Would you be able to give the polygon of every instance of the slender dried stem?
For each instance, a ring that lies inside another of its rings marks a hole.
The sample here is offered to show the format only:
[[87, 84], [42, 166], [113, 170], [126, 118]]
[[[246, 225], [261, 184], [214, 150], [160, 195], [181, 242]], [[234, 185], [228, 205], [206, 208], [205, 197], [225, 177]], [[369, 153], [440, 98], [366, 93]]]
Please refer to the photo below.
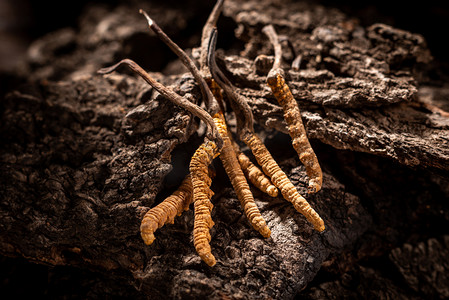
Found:
[[208, 138], [216, 142], [219, 149], [221, 149], [223, 142], [216, 126], [212, 118], [205, 110], [189, 101], [176, 93], [174, 91], [153, 79], [149, 74], [136, 63], [129, 59], [125, 59], [110, 67], [104, 68], [99, 70], [98, 73], [103, 74], [108, 74], [114, 71], [121, 65], [127, 65], [132, 71], [136, 73], [155, 89], [166, 98], [171, 101], [175, 104], [185, 109], [205, 122], [208, 126]]
[[207, 63], [210, 36], [211, 36], [212, 32], [216, 26], [217, 22], [222, 10], [223, 6], [224, 0], [218, 0], [215, 5], [204, 26], [202, 31], [201, 44], [200, 64], [201, 72], [205, 78], [211, 76]]
[[231, 102], [231, 104], [235, 109], [236, 115], [240, 114], [242, 116], [238, 118], [240, 135], [242, 135], [249, 131], [250, 132], [254, 132], [253, 125], [253, 117], [251, 109], [245, 99], [240, 95], [234, 92], [235, 88], [226, 76], [222, 72], [218, 67], [216, 63], [215, 56], [215, 51], [217, 36], [217, 30], [213, 29], [210, 37], [208, 49], [208, 65], [211, 72], [213, 78], [219, 85], [223, 90]]
[[212, 115], [219, 111], [218, 104], [213, 99], [213, 95], [208, 87], [206, 82], [200, 72], [191, 58], [174, 42], [168, 37], [165, 33], [157, 24], [145, 11], [141, 9], [139, 12], [144, 15], [147, 20], [149, 27], [170, 49], [179, 57], [181, 61], [188, 69], [194, 77], [196, 81], [199, 85], [207, 108]]
[[267, 25], [262, 29], [263, 33], [267, 35], [271, 42], [274, 48], [275, 58], [272, 69], [267, 77], [271, 77], [270, 76], [271, 71], [278, 73], [281, 73], [283, 76], [283, 70], [279, 67], [281, 66], [282, 52], [282, 48], [277, 35], [272, 25]]

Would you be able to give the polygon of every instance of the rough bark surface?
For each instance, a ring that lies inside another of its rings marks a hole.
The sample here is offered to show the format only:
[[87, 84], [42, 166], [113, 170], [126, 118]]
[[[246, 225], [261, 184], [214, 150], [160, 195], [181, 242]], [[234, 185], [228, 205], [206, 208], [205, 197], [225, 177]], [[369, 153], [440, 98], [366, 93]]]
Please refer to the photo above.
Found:
[[[188, 10], [184, 7], [173, 8], [153, 3], [121, 4], [114, 8], [98, 5], [88, 7], [80, 18], [78, 29], [68, 28], [54, 32], [34, 42], [29, 49], [27, 60], [15, 74], [24, 84], [11, 86], [1, 98], [0, 159], [0, 254], [55, 267], [47, 271], [56, 278], [60, 267], [65, 266], [88, 292], [68, 291], [73, 296], [120, 296], [157, 299], [215, 298], [246, 299], [292, 299], [297, 295], [311, 299], [336, 298], [340, 296], [367, 297], [374, 289], [376, 296], [396, 298], [448, 297], [448, 258], [449, 139], [448, 84], [433, 85], [429, 77], [431, 55], [422, 36], [382, 24], [365, 27], [336, 9], [305, 2], [226, 1], [218, 32], [225, 49], [218, 53], [219, 63], [241, 94], [247, 96], [258, 124], [256, 128], [279, 163], [301, 194], [306, 195], [307, 177], [286, 135], [286, 128], [281, 111], [265, 82], [273, 49], [260, 29], [272, 23], [280, 35], [287, 36], [283, 44], [286, 79], [299, 105], [305, 126], [323, 168], [323, 190], [306, 198], [325, 221], [327, 230], [319, 234], [283, 197], [271, 198], [252, 187], [256, 202], [272, 233], [270, 239], [264, 239], [249, 224], [220, 164], [215, 162], [217, 174], [212, 185], [214, 210], [211, 247], [218, 264], [212, 268], [203, 263], [195, 251], [192, 240], [193, 212], [189, 211], [156, 232], [157, 238], [151, 246], [145, 246], [139, 235], [140, 222], [145, 212], [173, 190], [187, 171], [189, 158], [202, 140], [203, 129], [188, 113], [173, 105], [124, 68], [120, 72], [105, 77], [94, 74], [98, 69], [127, 57], [135, 60], [152, 73], [154, 77], [183, 95], [189, 94], [198, 101], [200, 92], [191, 76], [173, 57], [163, 43], [149, 33], [145, 21], [137, 12], [143, 7], [175, 41], [188, 48], [197, 47], [201, 30], [190, 32], [187, 25], [201, 14], [206, 20], [209, 7]], [[299, 70], [290, 67], [297, 57]], [[235, 33], [238, 40], [225, 40]], [[10, 263], [5, 257], [1, 263], [8, 267]], [[192, 49], [192, 56], [197, 57], [198, 49]]]

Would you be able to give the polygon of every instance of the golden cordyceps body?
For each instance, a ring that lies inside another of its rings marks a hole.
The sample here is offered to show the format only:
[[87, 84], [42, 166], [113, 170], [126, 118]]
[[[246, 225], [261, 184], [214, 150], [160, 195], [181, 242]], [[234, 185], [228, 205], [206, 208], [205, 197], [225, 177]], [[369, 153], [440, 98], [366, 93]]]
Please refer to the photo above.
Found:
[[238, 152], [237, 156], [241, 167], [244, 172], [248, 178], [257, 188], [266, 193], [272, 197], [278, 197], [278, 190], [259, 168], [251, 162], [249, 158], [243, 152]]
[[249, 221], [255, 229], [261, 233], [261, 235], [267, 238], [272, 234], [256, 205], [252, 194], [243, 172], [238, 162], [236, 154], [228, 133], [224, 117], [222, 113], [219, 113], [214, 116], [214, 120], [219, 132], [223, 139], [223, 147], [220, 156], [222, 163], [240, 202]]
[[[171, 40], [146, 12], [140, 11], [145, 17], [151, 30], [177, 55], [193, 76], [200, 89], [204, 108], [190, 97], [184, 97], [155, 79], [135, 62], [129, 59], [124, 59], [112, 66], [98, 70], [102, 74], [109, 74], [122, 65], [126, 65], [143, 79], [164, 97], [197, 117], [206, 124], [205, 140], [197, 149], [191, 159], [189, 169], [191, 174], [185, 178], [179, 189], [161, 203], [147, 212], [141, 223], [141, 236], [148, 246], [155, 240], [154, 232], [167, 223], [173, 223], [175, 216], [181, 214], [183, 210], [187, 210], [190, 203], [194, 202], [194, 224], [193, 237], [195, 249], [203, 261], [213, 267], [217, 262], [211, 251], [210, 243], [211, 239], [210, 230], [214, 225], [211, 215], [213, 207], [211, 200], [213, 193], [210, 187], [212, 182], [209, 167], [215, 157], [219, 156], [250, 224], [265, 237], [269, 237], [271, 232], [256, 205], [245, 175], [256, 187], [273, 197], [278, 196], [278, 188], [285, 199], [292, 203], [296, 210], [304, 215], [317, 231], [321, 231], [325, 229], [323, 220], [299, 193], [278, 165], [254, 131], [254, 118], [247, 99], [237, 93], [236, 89], [216, 64], [215, 51], [217, 36], [216, 23], [223, 6], [223, 0], [218, 0], [204, 27], [201, 42], [200, 71], [193, 60], [175, 43]], [[297, 104], [284, 80], [280, 66], [282, 51], [277, 35], [272, 26], [265, 26], [263, 30], [272, 42], [275, 49], [275, 59], [266, 81], [284, 110], [284, 115], [294, 146], [306, 168], [309, 179], [309, 192], [316, 192], [321, 189], [322, 181], [321, 168], [307, 138]], [[223, 90], [237, 121], [237, 134], [250, 148], [263, 172], [250, 161], [239, 149], [226, 125], [226, 120], [223, 114], [226, 110], [221, 91]]]
[[253, 134], [248, 134], [243, 137], [245, 142], [251, 150], [265, 173], [270, 177], [274, 185], [278, 188], [285, 199], [293, 204], [296, 210], [305, 216], [309, 222], [313, 225], [315, 229], [321, 232], [325, 229], [324, 222], [318, 214], [298, 192], [295, 187], [278, 165], [257, 135]]
[[213, 206], [210, 200], [213, 194], [210, 188], [212, 180], [209, 176], [208, 171], [208, 167], [217, 154], [217, 147], [215, 143], [211, 141], [206, 141], [199, 147], [191, 158], [190, 167], [190, 171], [193, 190], [194, 211], [195, 215], [193, 237], [196, 250], [202, 259], [210, 266], [215, 265], [216, 261], [211, 252], [211, 248], [209, 244], [211, 238], [209, 230], [213, 227], [214, 223], [211, 217], [211, 213]]
[[185, 210], [187, 210], [192, 200], [193, 187], [191, 181], [191, 177], [189, 173], [185, 178], [178, 189], [174, 193], [159, 204], [147, 212], [142, 220], [140, 229], [142, 238], [147, 245], [151, 245], [154, 240], [155, 240], [154, 233], [158, 228], [160, 228], [167, 223], [173, 224], [175, 216], [179, 216]]
[[[259, 168], [251, 162], [249, 158], [243, 153], [240, 150], [238, 144], [234, 142], [231, 132], [227, 130], [227, 135], [232, 145], [241, 169], [249, 180], [253, 184], [259, 189], [263, 192], [268, 194], [273, 197], [277, 197], [278, 193], [277, 189]], [[216, 100], [220, 103], [223, 101], [222, 91], [220, 87], [215, 80], [211, 79], [207, 80], [209, 88], [210, 88]], [[221, 104], [222, 110], [223, 112], [223, 105]], [[223, 114], [221, 115], [225, 121]]]
[[309, 142], [301, 117], [298, 105], [283, 77], [283, 70], [281, 69], [282, 49], [277, 33], [272, 25], [267, 25], [262, 30], [267, 36], [272, 44], [274, 49], [275, 57], [272, 68], [269, 72], [267, 78], [267, 83], [276, 98], [283, 109], [284, 113], [284, 118], [288, 126], [288, 130], [291, 137], [293, 146], [298, 154], [301, 161], [304, 165], [309, 179], [308, 193], [316, 193], [321, 189], [322, 183], [322, 172], [317, 158]]
[[284, 117], [288, 126], [288, 130], [292, 140], [292, 145], [298, 154], [301, 161], [304, 165], [309, 179], [309, 192], [314, 193], [320, 191], [322, 184], [322, 172], [317, 158], [309, 142], [301, 117], [299, 107], [283, 77], [277, 72], [274, 74], [269, 74], [267, 82], [276, 98], [283, 109], [284, 113]]

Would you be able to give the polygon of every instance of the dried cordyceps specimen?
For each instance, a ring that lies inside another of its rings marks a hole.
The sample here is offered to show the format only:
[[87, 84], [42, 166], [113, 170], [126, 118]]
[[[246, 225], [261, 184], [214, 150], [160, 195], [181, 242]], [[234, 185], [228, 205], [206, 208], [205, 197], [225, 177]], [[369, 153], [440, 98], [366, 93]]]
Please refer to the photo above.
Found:
[[[214, 193], [210, 190], [212, 179], [207, 175], [209, 165], [215, 157], [220, 154], [219, 150], [214, 142], [210, 141], [205, 141], [197, 150], [193, 156], [190, 163], [190, 171], [194, 193], [193, 198], [195, 214], [193, 239], [194, 237], [194, 245], [199, 255], [208, 265], [213, 266], [216, 262], [215, 257], [212, 255], [209, 243], [211, 239], [209, 231], [214, 224], [211, 217], [211, 213], [213, 206], [210, 199]], [[201, 88], [202, 93], [209, 115], [214, 115], [219, 109], [218, 103], [214, 97], [205, 80], [192, 60], [188, 57], [186, 53], [176, 45], [148, 15], [147, 13], [141, 10], [140, 12], [146, 17], [150, 28], [157, 34], [160, 39], [170, 47], [181, 60], [184, 65], [188, 68]], [[209, 17], [208, 22], [216, 22], [217, 17]], [[220, 135], [220, 149], [222, 148], [223, 140]], [[219, 1], [216, 6], [220, 5]], [[217, 10], [215, 9], [215, 15]]]
[[188, 210], [193, 198], [193, 188], [190, 174], [188, 174], [176, 191], [162, 202], [153, 208], [150, 209], [144, 216], [142, 220], [140, 229], [142, 238], [147, 245], [151, 245], [155, 239], [154, 232], [159, 228], [168, 223], [173, 225], [175, 217], [180, 215], [184, 210]]
[[212, 141], [206, 141], [199, 147], [191, 158], [190, 167], [189, 167], [192, 178], [194, 210], [195, 215], [193, 237], [196, 250], [202, 259], [210, 266], [215, 265], [216, 261], [211, 252], [211, 248], [209, 244], [211, 237], [209, 231], [212, 227], [214, 223], [211, 217], [211, 213], [213, 206], [210, 200], [213, 194], [213, 192], [209, 189], [212, 181], [208, 174], [208, 168], [214, 157], [218, 154], [217, 147]]
[[325, 229], [324, 222], [321, 218], [305, 199], [298, 192], [286, 175], [280, 168], [257, 135], [253, 134], [248, 134], [243, 137], [244, 141], [252, 151], [258, 162], [262, 167], [263, 171], [269, 176], [276, 187], [278, 187], [281, 193], [286, 200], [292, 203], [296, 210], [305, 216], [310, 223], [312, 223], [315, 229], [321, 232]]
[[[174, 218], [188, 208], [190, 203], [194, 202], [194, 224], [193, 237], [195, 249], [203, 261], [212, 266], [216, 264], [216, 260], [211, 251], [210, 243], [211, 239], [210, 230], [214, 224], [211, 215], [213, 207], [211, 199], [214, 194], [210, 188], [212, 180], [209, 174], [209, 166], [215, 157], [219, 156], [250, 224], [265, 237], [269, 237], [271, 232], [256, 205], [245, 175], [259, 188], [273, 197], [277, 196], [279, 187], [283, 197], [287, 200], [313, 224], [316, 230], [324, 231], [324, 222], [299, 193], [275, 161], [260, 139], [256, 135], [253, 128], [253, 116], [246, 99], [234, 92], [231, 84], [216, 64], [214, 55], [217, 35], [215, 26], [223, 5], [223, 0], [218, 0], [203, 30], [200, 61], [201, 72], [183, 50], [176, 45], [144, 11], [140, 11], [147, 19], [149, 27], [177, 55], [192, 74], [200, 88], [206, 110], [177, 94], [169, 88], [156, 81], [145, 71], [132, 60], [124, 59], [112, 67], [101, 69], [98, 73], [105, 74], [110, 73], [124, 63], [166, 98], [201, 119], [207, 126], [205, 140], [195, 152], [191, 159], [189, 167], [190, 175], [185, 178], [179, 189], [157, 206], [149, 210], [142, 220], [141, 233], [144, 242], [148, 245], [155, 241], [154, 232], [166, 223], [173, 223]], [[238, 135], [250, 148], [263, 171], [259, 170], [239, 149], [226, 125], [223, 105], [222, 88], [225, 93], [236, 116]], [[263, 172], [272, 179], [266, 177]]]
[[229, 137], [223, 114], [219, 112], [214, 118], [219, 131], [223, 139], [223, 147], [220, 155], [223, 165], [240, 202], [249, 221], [256, 230], [260, 232], [262, 236], [266, 237], [266, 238], [270, 236], [271, 232], [256, 205], [252, 194], [243, 172], [240, 166], [231, 141]]
[[322, 183], [322, 172], [317, 158], [309, 142], [301, 117], [298, 105], [284, 79], [283, 71], [280, 67], [282, 56], [282, 49], [277, 35], [272, 24], [263, 28], [263, 32], [268, 36], [275, 50], [275, 58], [272, 69], [269, 72], [267, 78], [267, 85], [271, 88], [274, 95], [283, 109], [284, 113], [284, 117], [288, 126], [288, 130], [291, 137], [293, 146], [298, 154], [301, 161], [304, 165], [309, 179], [308, 193], [316, 193], [321, 189]]
[[209, 63], [213, 77], [217, 81], [231, 101], [234, 109], [236, 111], [238, 123], [240, 134], [240, 139], [245, 142], [252, 152], [265, 174], [269, 176], [273, 184], [278, 188], [285, 199], [293, 204], [296, 210], [304, 215], [313, 225], [315, 229], [321, 232], [325, 229], [324, 222], [318, 214], [302, 196], [298, 192], [295, 187], [278, 165], [262, 142], [254, 132], [252, 125], [253, 116], [248, 104], [243, 97], [235, 93], [229, 81], [216, 65], [214, 55], [214, 51], [216, 40], [216, 30], [212, 35], [209, 50]]
[[245, 174], [248, 178], [257, 188], [266, 193], [272, 197], [278, 197], [278, 189], [272, 183], [258, 167], [252, 163], [248, 156], [241, 152], [236, 149], [235, 150], [237, 153], [237, 157], [241, 167]]
[[126, 59], [111, 67], [99, 70], [99, 74], [107, 74], [112, 72], [122, 64], [128, 65], [133, 71], [139, 75], [154, 88], [172, 102], [184, 108], [205, 122], [208, 126], [206, 141], [199, 147], [191, 159], [190, 170], [191, 178], [193, 189], [193, 199], [195, 207], [195, 218], [194, 241], [195, 247], [200, 256], [208, 265], [215, 265], [215, 259], [211, 253], [209, 244], [210, 238], [209, 229], [213, 226], [213, 222], [210, 216], [212, 205], [209, 200], [212, 196], [212, 192], [209, 188], [211, 183], [211, 180], [208, 174], [208, 168], [213, 159], [218, 155], [223, 143], [220, 135], [212, 117], [203, 109], [177, 94], [172, 90], [157, 82], [145, 71], [132, 60]]
[[[251, 162], [249, 158], [242, 152], [240, 150], [238, 144], [234, 142], [231, 133], [227, 131], [229, 139], [232, 145], [239, 164], [241, 169], [245, 175], [251, 182], [254, 185], [263, 192], [268, 194], [273, 197], [277, 197], [278, 193], [277, 189], [259, 168]], [[222, 102], [223, 98], [220, 87], [213, 78], [207, 80], [209, 86], [216, 100], [218, 101], [222, 111], [224, 111]], [[225, 119], [223, 119], [225, 123]], [[222, 134], [223, 140], [224, 138]]]

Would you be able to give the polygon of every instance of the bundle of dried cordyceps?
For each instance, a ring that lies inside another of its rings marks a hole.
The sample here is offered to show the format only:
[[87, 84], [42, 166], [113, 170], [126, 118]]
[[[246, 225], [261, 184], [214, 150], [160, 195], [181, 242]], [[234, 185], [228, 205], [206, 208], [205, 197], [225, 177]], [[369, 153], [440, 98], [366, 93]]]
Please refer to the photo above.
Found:
[[[209, 166], [215, 157], [219, 156], [246, 215], [253, 227], [265, 237], [269, 237], [271, 233], [255, 202], [246, 177], [258, 188], [273, 197], [278, 196], [278, 189], [286, 200], [292, 203], [296, 210], [305, 216], [315, 229], [321, 232], [325, 229], [323, 220], [300, 194], [273, 158], [253, 129], [253, 115], [246, 98], [236, 92], [232, 84], [217, 66], [215, 59], [215, 48], [217, 36], [216, 24], [223, 5], [224, 0], [218, 0], [203, 29], [199, 70], [188, 55], [178, 47], [144, 11], [140, 11], [147, 19], [150, 29], [177, 54], [183, 63], [191, 72], [200, 88], [206, 109], [203, 109], [155, 80], [144, 70], [132, 60], [125, 59], [113, 66], [99, 70], [101, 74], [111, 73], [124, 63], [167, 99], [189, 111], [207, 124], [207, 130], [204, 141], [192, 156], [188, 174], [179, 188], [169, 197], [146, 213], [142, 221], [140, 229], [143, 240], [148, 246], [155, 240], [154, 232], [166, 223], [173, 223], [175, 216], [188, 209], [190, 204], [194, 202], [194, 245], [201, 258], [210, 266], [215, 265], [217, 259], [212, 255], [210, 244], [211, 237], [209, 231], [214, 224], [211, 215], [213, 206], [210, 200], [213, 194], [210, 187], [212, 181], [209, 170]], [[273, 66], [267, 77], [267, 83], [284, 111], [284, 115], [293, 145], [306, 169], [309, 180], [309, 193], [317, 193], [322, 187], [322, 173], [316, 156], [310, 145], [301, 118], [298, 105], [284, 79], [283, 71], [280, 67], [282, 55], [282, 50], [275, 29], [271, 25], [262, 29], [274, 47], [275, 57]], [[242, 153], [227, 127], [224, 112], [218, 102], [223, 98], [222, 91], [237, 117], [237, 135], [251, 150], [263, 172]]]

